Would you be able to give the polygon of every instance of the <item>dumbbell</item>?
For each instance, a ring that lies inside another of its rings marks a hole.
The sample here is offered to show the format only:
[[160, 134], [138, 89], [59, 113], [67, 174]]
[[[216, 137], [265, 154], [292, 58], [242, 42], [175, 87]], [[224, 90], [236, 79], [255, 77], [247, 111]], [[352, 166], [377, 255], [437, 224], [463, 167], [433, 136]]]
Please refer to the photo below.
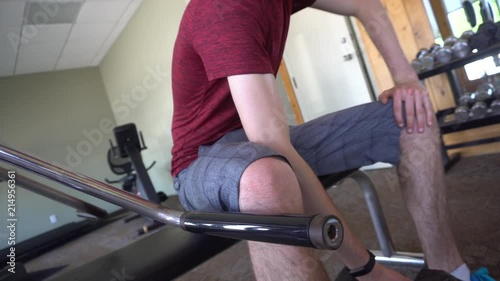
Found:
[[444, 45], [442, 46], [447, 46], [451, 47], [456, 43], [458, 39], [454, 36], [449, 36], [451, 37], [446, 38], [444, 42]]
[[[458, 39], [454, 36], [450, 36], [444, 40], [444, 44], [442, 48], [437, 49], [434, 54], [434, 56], [436, 60], [443, 64], [448, 63], [453, 59], [453, 54], [455, 50], [453, 50], [453, 46], [457, 43]], [[460, 48], [456, 50], [457, 54], [458, 54], [458, 52], [464, 48], [463, 43], [460, 43]]]
[[482, 33], [486, 35], [491, 38], [494, 36], [497, 31], [498, 27], [497, 26], [494, 22], [486, 21], [488, 22], [485, 22], [479, 26], [477, 33]]
[[451, 47], [452, 46], [446, 45], [444, 47], [437, 49], [434, 55], [436, 60], [442, 64], [444, 64], [448, 63], [452, 60], [453, 56], [453, 51]]
[[413, 68], [417, 74], [418, 73], [419, 73], [423, 71], [423, 67], [421, 62], [419, 61], [421, 60], [415, 59], [411, 62], [412, 69]]
[[411, 62], [411, 64], [414, 69], [417, 73], [419, 73], [425, 70], [429, 70], [433, 68], [435, 64], [435, 60], [433, 54], [427, 49], [423, 48], [422, 47], [417, 54], [416, 59]]
[[429, 49], [429, 52], [434, 55], [436, 51], [440, 49], [442, 47], [438, 44], [434, 43], [434, 45], [433, 43]]
[[490, 37], [482, 33], [475, 33], [471, 38], [470, 42], [470, 46], [472, 50], [476, 50], [481, 51], [486, 49], [489, 47], [491, 39]]
[[460, 38], [461, 39], [466, 40], [469, 44], [470, 42], [470, 41], [472, 37], [472, 36], [476, 33], [471, 30], [469, 30], [464, 32], [463, 32]]
[[[461, 35], [460, 39], [455, 38], [457, 37], [451, 36], [445, 40], [443, 49], [439, 52], [437, 60], [443, 63], [447, 63], [451, 61], [452, 57], [463, 58], [470, 54], [471, 50], [470, 44], [470, 40], [474, 33], [473, 31], [466, 31]], [[451, 57], [449, 50], [451, 50]]]
[[466, 106], [461, 105], [456, 108], [454, 112], [455, 114], [455, 119], [459, 122], [464, 122], [468, 120], [469, 116], [469, 108]]
[[471, 106], [474, 102], [474, 99], [473, 99], [471, 94], [469, 93], [464, 93], [459, 99], [459, 103], [461, 106], [465, 106], [467, 107]]
[[496, 24], [497, 28], [496, 32], [493, 37], [493, 42], [494, 40], [493, 44], [496, 43], [500, 42], [500, 22], [497, 22]]
[[495, 86], [490, 83], [486, 82], [479, 85], [475, 94], [475, 100], [481, 102], [483, 102], [491, 98], [495, 93]]
[[494, 80], [493, 85], [495, 89], [495, 94], [494, 94], [497, 99], [500, 99], [500, 77], [496, 76]]
[[479, 101], [475, 103], [474, 104], [470, 111], [472, 117], [477, 118], [482, 118], [486, 115], [488, 108], [487, 104], [486, 103], [482, 101]]
[[458, 39], [452, 47], [452, 51], [454, 56], [458, 58], [463, 58], [469, 55], [471, 51], [471, 48], [467, 40], [463, 39]]
[[493, 114], [500, 114], [500, 99], [497, 99], [495, 100], [491, 103], [490, 108]]
[[486, 49], [491, 45], [495, 43], [496, 41], [496, 35], [499, 29], [495, 23], [491, 22], [485, 22], [479, 26], [478, 30], [476, 34], [472, 36], [470, 43], [470, 47], [473, 49], [477, 49], [479, 51]]

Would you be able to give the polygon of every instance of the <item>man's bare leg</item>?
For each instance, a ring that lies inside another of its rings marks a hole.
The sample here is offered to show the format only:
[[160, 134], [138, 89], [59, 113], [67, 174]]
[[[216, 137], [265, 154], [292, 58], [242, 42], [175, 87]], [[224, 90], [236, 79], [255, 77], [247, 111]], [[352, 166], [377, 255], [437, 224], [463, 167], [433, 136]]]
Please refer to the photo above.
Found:
[[[240, 182], [240, 190], [239, 203], [241, 212], [272, 214], [303, 213], [304, 208], [300, 188], [294, 173], [289, 165], [283, 161], [275, 158], [264, 158], [253, 163], [245, 171]], [[312, 249], [254, 242], [248, 242], [255, 274], [258, 280], [309, 280], [320, 281], [329, 279], [319, 258]], [[343, 246], [335, 253], [341, 260], [352, 268], [365, 265], [368, 260], [368, 254], [360, 242], [353, 236], [344, 222], [345, 235]], [[375, 280], [394, 281], [409, 280], [396, 272], [376, 264], [375, 269], [369, 274], [357, 279], [361, 281], [370, 281]], [[331, 213], [342, 219], [341, 215], [330, 200]]]
[[[290, 166], [284, 161], [274, 158], [264, 158], [253, 163], [246, 169], [240, 182], [240, 190], [239, 203], [241, 212], [272, 214], [298, 214], [303, 213], [303, 207], [299, 184]], [[257, 280], [315, 280], [320, 281], [329, 280], [320, 260], [315, 255], [312, 249], [255, 242], [248, 242], [254, 270]]]
[[450, 272], [464, 263], [460, 255], [449, 225], [449, 220], [447, 212], [447, 199], [439, 133], [436, 120], [434, 125], [423, 133], [417, 133], [415, 128], [413, 134], [409, 134], [403, 129], [401, 137], [401, 160], [398, 170], [403, 198], [416, 225], [419, 238], [423, 248], [427, 263], [430, 269], [437, 269]]

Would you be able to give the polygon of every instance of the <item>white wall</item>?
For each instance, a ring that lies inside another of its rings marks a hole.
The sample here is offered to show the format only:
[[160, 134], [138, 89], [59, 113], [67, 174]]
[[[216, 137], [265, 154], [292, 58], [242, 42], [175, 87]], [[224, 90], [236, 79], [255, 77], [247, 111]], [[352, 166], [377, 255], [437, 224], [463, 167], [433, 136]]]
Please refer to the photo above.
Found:
[[153, 161], [158, 161], [156, 166], [149, 173], [157, 191], [163, 191], [169, 194], [173, 194], [172, 179], [170, 175], [170, 167], [172, 140], [171, 135], [171, 121], [173, 113], [173, 105], [171, 87], [171, 68], [173, 48], [179, 25], [186, 3], [182, 1], [146, 0], [141, 6], [100, 65], [100, 70], [112, 109], [118, 125], [133, 122], [143, 133], [148, 149], [142, 152], [146, 166]]
[[[112, 137], [111, 131], [115, 124], [114, 119], [99, 72], [96, 68], [56, 72], [0, 78], [0, 142], [20, 150], [26, 151], [47, 161], [61, 165], [102, 181], [106, 177], [113, 177], [107, 165], [106, 154], [108, 147], [107, 140]], [[18, 218], [17, 243], [67, 223], [80, 220], [73, 209], [51, 200], [18, 187], [17, 192], [17, 214]], [[97, 205], [109, 211], [117, 210], [117, 207], [69, 188], [38, 178], [42, 182], [59, 190]], [[7, 245], [3, 236], [6, 232], [5, 222], [7, 218], [6, 210], [0, 213], [0, 249]], [[4, 207], [7, 203], [6, 184], [0, 182], [0, 206]], [[58, 218], [57, 224], [51, 224], [49, 218], [54, 213]], [[3, 167], [9, 167], [0, 162]]]

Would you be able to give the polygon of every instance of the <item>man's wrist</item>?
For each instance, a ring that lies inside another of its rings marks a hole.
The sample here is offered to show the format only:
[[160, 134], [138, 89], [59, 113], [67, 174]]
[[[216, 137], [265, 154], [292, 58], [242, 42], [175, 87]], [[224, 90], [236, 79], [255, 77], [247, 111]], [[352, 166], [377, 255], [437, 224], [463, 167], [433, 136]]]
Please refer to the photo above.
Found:
[[393, 80], [396, 85], [409, 83], [416, 82], [420, 81], [416, 72], [411, 68], [408, 69], [399, 69], [396, 71], [394, 71], [392, 76]]

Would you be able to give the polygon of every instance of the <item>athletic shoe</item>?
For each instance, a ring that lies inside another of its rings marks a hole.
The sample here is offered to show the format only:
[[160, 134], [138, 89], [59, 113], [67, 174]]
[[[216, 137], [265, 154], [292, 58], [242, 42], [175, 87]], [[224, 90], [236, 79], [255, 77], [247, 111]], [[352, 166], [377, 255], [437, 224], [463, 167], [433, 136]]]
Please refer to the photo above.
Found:
[[482, 267], [474, 273], [471, 273], [471, 281], [494, 281], [496, 280], [489, 276], [489, 273], [487, 269], [483, 267]]
[[450, 274], [444, 271], [440, 270], [432, 270], [427, 268], [423, 268], [419, 273], [416, 278], [415, 281], [461, 281]]

